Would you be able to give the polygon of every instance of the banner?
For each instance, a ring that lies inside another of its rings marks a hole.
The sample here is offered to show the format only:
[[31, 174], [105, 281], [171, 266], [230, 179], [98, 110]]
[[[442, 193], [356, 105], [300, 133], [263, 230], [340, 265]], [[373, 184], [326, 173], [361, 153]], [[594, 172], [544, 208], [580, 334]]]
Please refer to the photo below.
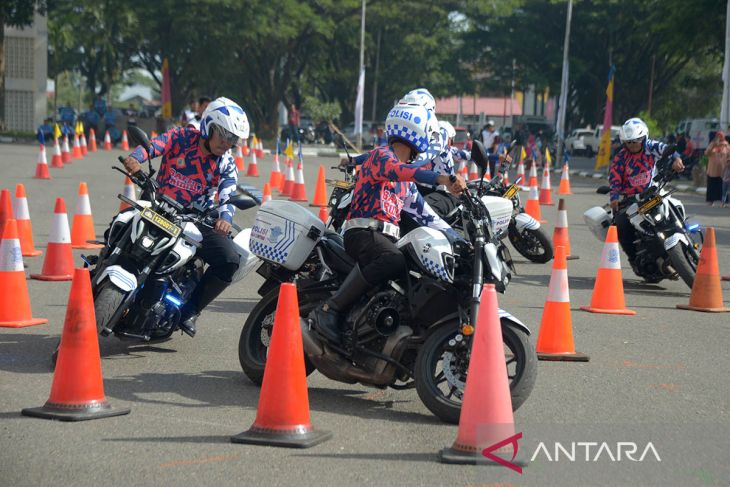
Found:
[[608, 81], [608, 86], [606, 92], [607, 99], [605, 109], [603, 124], [603, 128], [597, 157], [595, 165], [595, 170], [598, 170], [608, 165], [610, 161], [611, 143], [612, 109], [613, 98], [614, 78], [615, 67], [613, 64], [609, 70]]
[[162, 117], [168, 119], [172, 119], [172, 107], [171, 100], [170, 81], [169, 66], [168, 59], [164, 58], [162, 66]]
[[362, 126], [363, 122], [364, 88], [365, 90], [365, 69], [363, 68], [360, 73], [357, 90], [357, 96], [356, 98], [354, 116], [355, 114], [355, 121], [354, 134], [362, 134], [363, 130]]

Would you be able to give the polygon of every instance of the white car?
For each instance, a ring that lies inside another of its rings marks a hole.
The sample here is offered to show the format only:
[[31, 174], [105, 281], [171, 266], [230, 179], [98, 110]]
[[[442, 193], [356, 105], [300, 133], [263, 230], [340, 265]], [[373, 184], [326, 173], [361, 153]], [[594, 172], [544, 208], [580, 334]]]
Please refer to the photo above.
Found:
[[[599, 125], [590, 134], [583, 136], [583, 142], [585, 146], [585, 154], [587, 157], [591, 157], [598, 152], [601, 139], [601, 133], [603, 129], [603, 125]], [[620, 126], [611, 126], [611, 141], [618, 137]]]
[[585, 151], [586, 147], [584, 139], [585, 136], [589, 136], [593, 134], [593, 129], [585, 128], [581, 128], [579, 129], [575, 129], [565, 140], [565, 148], [573, 155], [577, 155], [577, 154]]

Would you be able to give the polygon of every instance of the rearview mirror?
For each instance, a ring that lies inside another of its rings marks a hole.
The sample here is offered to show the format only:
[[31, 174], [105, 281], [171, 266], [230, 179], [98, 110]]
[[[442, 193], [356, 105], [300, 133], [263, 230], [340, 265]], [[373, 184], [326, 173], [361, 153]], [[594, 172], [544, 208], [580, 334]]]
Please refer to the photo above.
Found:
[[231, 204], [241, 210], [245, 210], [257, 206], [257, 202], [249, 196], [239, 194], [235, 194], [229, 198], [226, 202], [226, 204]]
[[132, 142], [135, 145], [140, 145], [144, 148], [149, 151], [150, 143], [148, 135], [142, 130], [136, 126], [128, 126], [128, 132]]
[[471, 159], [477, 166], [480, 170], [482, 174], [485, 172], [488, 165], [488, 158], [486, 150], [482, 142], [478, 140], [474, 140], [472, 144], [471, 155]]
[[603, 186], [598, 187], [596, 191], [597, 194], [608, 194], [610, 191], [610, 187], [605, 185], [601, 185]]

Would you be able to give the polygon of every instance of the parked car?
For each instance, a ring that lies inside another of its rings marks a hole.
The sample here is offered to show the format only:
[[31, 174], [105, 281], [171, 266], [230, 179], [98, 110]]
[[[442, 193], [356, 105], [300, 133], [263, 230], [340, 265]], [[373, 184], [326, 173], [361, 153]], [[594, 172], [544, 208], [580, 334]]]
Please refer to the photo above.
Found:
[[565, 150], [569, 151], [573, 155], [577, 155], [586, 151], [586, 147], [584, 137], [593, 135], [594, 130], [589, 128], [580, 128], [574, 130], [565, 140]]
[[470, 151], [472, 147], [472, 139], [469, 133], [466, 128], [462, 127], [455, 127], [455, 131], [456, 133], [452, 141], [452, 145], [456, 148]]
[[676, 131], [677, 134], [683, 133], [687, 135], [691, 140], [694, 150], [696, 156], [700, 157], [709, 144], [710, 134], [720, 129], [720, 125], [718, 119], [715, 118], [711, 119], [685, 119], [678, 124]]
[[[591, 134], [587, 134], [583, 136], [583, 140], [585, 147], [585, 154], [587, 157], [591, 157], [597, 152], [600, 145], [601, 135], [603, 128], [602, 124], [595, 128]], [[619, 135], [620, 126], [611, 126], [611, 140], [614, 140]]]

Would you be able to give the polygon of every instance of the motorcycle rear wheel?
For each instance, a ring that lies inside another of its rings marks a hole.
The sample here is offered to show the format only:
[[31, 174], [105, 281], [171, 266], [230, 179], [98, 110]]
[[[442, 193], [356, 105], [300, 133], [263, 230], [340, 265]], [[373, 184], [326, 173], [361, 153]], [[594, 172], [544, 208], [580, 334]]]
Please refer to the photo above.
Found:
[[534, 230], [526, 229], [521, 232], [518, 231], [514, 223], [515, 222], [511, 222], [508, 228], [508, 238], [513, 246], [518, 252], [529, 260], [536, 263], [546, 263], [553, 259], [553, 248], [549, 238], [545, 233], [542, 227]]
[[[468, 360], [456, 358], [457, 353], [451, 351], [449, 341], [457, 335], [456, 326], [444, 326], [427, 339], [417, 356], [414, 371], [417, 392], [424, 405], [436, 416], [446, 423], [458, 424], [461, 410], [461, 397], [463, 393], [468, 365]], [[502, 332], [513, 411], [517, 410], [528, 398], [534, 386], [537, 373], [537, 356], [527, 334], [506, 319], [501, 319]], [[450, 373], [452, 380], [444, 372], [444, 361], [453, 362], [457, 370]], [[458, 380], [458, 385], [450, 383], [454, 378]]]

